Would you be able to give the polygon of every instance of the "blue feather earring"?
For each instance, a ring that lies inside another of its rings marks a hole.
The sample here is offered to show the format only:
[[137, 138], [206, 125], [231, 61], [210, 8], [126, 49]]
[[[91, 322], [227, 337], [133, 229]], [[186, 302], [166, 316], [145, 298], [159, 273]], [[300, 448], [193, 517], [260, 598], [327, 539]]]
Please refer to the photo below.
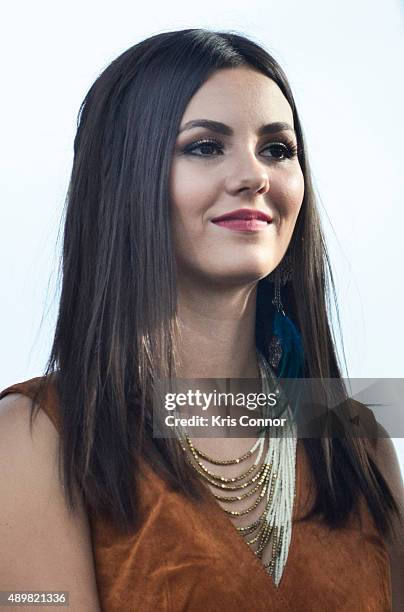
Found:
[[281, 299], [281, 286], [292, 280], [293, 276], [293, 269], [292, 260], [290, 255], [286, 255], [277, 267], [274, 272], [267, 277], [269, 281], [274, 283], [274, 297], [272, 302], [276, 309], [274, 314], [272, 328], [272, 336], [269, 347], [269, 363], [276, 371], [278, 378], [298, 378], [303, 376], [303, 370], [304, 356], [301, 336], [297, 328], [290, 318], [285, 314]]

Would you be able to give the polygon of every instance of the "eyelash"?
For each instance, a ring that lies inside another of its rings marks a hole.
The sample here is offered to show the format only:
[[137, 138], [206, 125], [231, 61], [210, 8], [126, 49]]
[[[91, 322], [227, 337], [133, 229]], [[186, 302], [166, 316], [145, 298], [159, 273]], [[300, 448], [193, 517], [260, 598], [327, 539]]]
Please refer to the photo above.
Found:
[[[216, 157], [216, 155], [198, 155], [192, 154], [194, 150], [203, 145], [211, 145], [215, 146], [217, 150], [223, 151], [224, 147], [223, 143], [219, 141], [212, 139], [201, 139], [191, 143], [184, 147], [182, 151], [184, 154], [188, 154], [192, 155], [196, 157]], [[286, 159], [291, 159], [298, 155], [299, 151], [298, 147], [291, 141], [287, 139], [276, 142], [268, 143], [265, 149], [275, 146], [283, 145], [282, 149], [284, 150], [284, 157], [280, 158], [273, 158], [279, 161], [283, 161]]]

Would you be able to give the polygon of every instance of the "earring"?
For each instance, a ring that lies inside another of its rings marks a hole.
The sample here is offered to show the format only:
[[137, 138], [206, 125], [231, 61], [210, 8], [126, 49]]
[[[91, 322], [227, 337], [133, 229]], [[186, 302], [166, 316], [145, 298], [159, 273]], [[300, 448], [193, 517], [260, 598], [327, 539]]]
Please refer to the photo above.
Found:
[[267, 277], [268, 281], [274, 283], [274, 296], [271, 303], [276, 307], [276, 312], [274, 317], [273, 332], [269, 345], [269, 362], [271, 366], [277, 369], [281, 361], [283, 355], [285, 354], [282, 370], [283, 373], [287, 355], [284, 351], [288, 352], [290, 348], [289, 341], [293, 324], [285, 314], [281, 298], [281, 287], [293, 279], [293, 268], [292, 257], [288, 253], [281, 261], [275, 270]]
[[274, 283], [274, 297], [271, 303], [277, 308], [277, 312], [281, 312], [286, 317], [281, 299], [281, 287], [293, 279], [293, 266], [291, 254], [286, 254], [275, 270], [267, 276], [268, 281]]
[[282, 357], [282, 348], [280, 340], [278, 336], [273, 335], [269, 344], [269, 361], [270, 365], [274, 368], [278, 368], [280, 361]]

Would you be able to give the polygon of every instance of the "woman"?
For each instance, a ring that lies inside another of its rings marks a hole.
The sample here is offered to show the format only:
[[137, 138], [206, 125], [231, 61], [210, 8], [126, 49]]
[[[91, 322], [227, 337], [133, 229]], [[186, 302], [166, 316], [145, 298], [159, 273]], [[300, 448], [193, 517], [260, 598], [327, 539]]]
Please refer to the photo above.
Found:
[[[73, 610], [294, 610], [391, 610], [390, 569], [396, 603], [400, 597], [394, 574], [400, 570], [397, 530], [400, 508], [397, 463], [390, 441], [355, 437], [348, 428], [341, 437], [297, 438], [232, 438], [153, 437], [152, 418], [163, 421], [163, 410], [151, 412], [156, 381], [174, 378], [258, 379], [267, 385], [283, 378], [341, 378], [326, 308], [329, 267], [316, 206], [301, 126], [287, 79], [275, 60], [255, 43], [239, 35], [195, 29], [158, 34], [130, 48], [108, 66], [91, 87], [80, 110], [64, 229], [62, 294], [54, 343], [45, 375], [2, 391], [1, 452], [7, 469], [2, 484], [1, 537], [8, 554], [1, 564], [1, 589], [69, 590]], [[60, 439], [59, 476], [53, 467]]]

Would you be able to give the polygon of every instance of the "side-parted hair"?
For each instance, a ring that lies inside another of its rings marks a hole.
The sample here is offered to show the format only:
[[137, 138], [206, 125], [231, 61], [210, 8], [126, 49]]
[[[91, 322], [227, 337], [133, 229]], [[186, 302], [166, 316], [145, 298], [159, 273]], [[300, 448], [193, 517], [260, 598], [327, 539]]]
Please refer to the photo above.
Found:
[[[150, 411], [153, 381], [177, 376], [179, 338], [174, 254], [170, 228], [170, 172], [180, 121], [191, 98], [216, 70], [246, 66], [258, 71], [277, 83], [292, 109], [305, 188], [304, 197], [289, 248], [295, 271], [292, 281], [286, 285], [284, 308], [300, 332], [305, 355], [305, 378], [341, 378], [329, 313], [331, 288], [335, 300], [335, 289], [312, 184], [301, 125], [287, 78], [278, 63], [261, 46], [239, 34], [201, 29], [188, 29], [157, 34], [131, 47], [108, 65], [90, 88], [79, 110], [73, 165], [66, 201], [61, 266], [61, 295], [53, 344], [43, 377], [44, 384], [55, 383], [60, 402], [61, 434], [59, 468], [70, 510], [74, 510], [76, 486], [90, 508], [125, 531], [137, 529], [139, 516], [138, 479], [140, 460], [145, 458], [170, 486], [197, 501], [204, 493], [177, 440], [153, 438]], [[348, 435], [339, 438], [303, 439], [317, 487], [317, 501], [309, 516], [320, 512], [331, 527], [343, 526], [362, 493], [381, 534], [388, 532], [393, 514], [398, 512], [392, 493], [372, 459], [364, 440]], [[256, 329], [256, 343], [267, 356], [273, 308], [267, 282], [258, 282]]]

